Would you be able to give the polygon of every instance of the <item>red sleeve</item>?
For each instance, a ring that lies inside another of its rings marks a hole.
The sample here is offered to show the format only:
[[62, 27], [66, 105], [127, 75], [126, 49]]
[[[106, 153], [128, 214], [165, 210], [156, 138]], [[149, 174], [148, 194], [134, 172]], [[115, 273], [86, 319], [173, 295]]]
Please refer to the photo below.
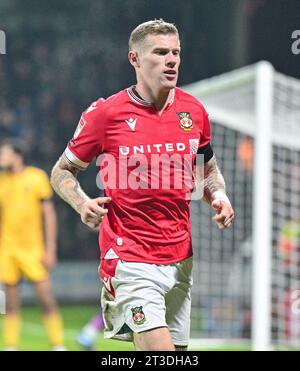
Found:
[[68, 160], [76, 166], [84, 170], [94, 158], [104, 152], [105, 120], [104, 99], [101, 99], [91, 104], [92, 105], [83, 112], [72, 139], [69, 142], [64, 154]]
[[210, 128], [210, 123], [208, 117], [208, 115], [204, 108], [202, 108], [202, 118], [201, 123], [202, 121], [201, 129], [201, 133], [199, 145], [199, 148], [202, 148], [210, 144], [211, 137]]

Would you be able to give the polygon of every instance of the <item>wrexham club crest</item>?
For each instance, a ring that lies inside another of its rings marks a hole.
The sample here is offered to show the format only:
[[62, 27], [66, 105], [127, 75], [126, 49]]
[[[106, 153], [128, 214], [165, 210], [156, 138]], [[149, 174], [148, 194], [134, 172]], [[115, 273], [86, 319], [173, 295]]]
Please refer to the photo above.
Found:
[[146, 319], [145, 315], [143, 311], [143, 307], [142, 306], [138, 306], [140, 307], [131, 308], [133, 319], [133, 320], [136, 325], [140, 325], [144, 323], [146, 320]]
[[193, 128], [193, 122], [189, 112], [177, 112], [178, 117], [179, 115], [180, 123], [180, 127], [185, 131], [191, 131]]

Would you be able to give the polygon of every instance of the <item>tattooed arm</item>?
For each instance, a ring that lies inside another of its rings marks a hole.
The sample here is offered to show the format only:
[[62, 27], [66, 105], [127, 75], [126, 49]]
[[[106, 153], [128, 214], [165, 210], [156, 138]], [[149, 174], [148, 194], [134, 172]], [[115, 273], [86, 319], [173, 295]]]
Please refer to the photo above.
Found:
[[210, 205], [213, 200], [213, 194], [216, 192], [222, 192], [225, 196], [226, 192], [226, 188], [224, 179], [220, 171], [216, 161], [215, 154], [209, 161], [204, 164], [204, 180], [205, 178], [204, 187], [204, 195], [205, 201], [209, 203]]
[[50, 178], [51, 184], [55, 191], [62, 199], [68, 203], [80, 214], [82, 222], [93, 229], [97, 229], [108, 211], [101, 206], [106, 203], [109, 203], [111, 199], [107, 197], [100, 197], [92, 199], [83, 191], [77, 178], [80, 169], [72, 164], [63, 156], [62, 156], [55, 165], [52, 170], [51, 179]]
[[220, 229], [229, 228], [234, 218], [234, 212], [231, 205], [226, 193], [225, 181], [217, 165], [215, 155], [204, 165], [204, 200], [210, 204], [211, 206], [217, 213], [213, 218], [213, 219], [217, 224]]

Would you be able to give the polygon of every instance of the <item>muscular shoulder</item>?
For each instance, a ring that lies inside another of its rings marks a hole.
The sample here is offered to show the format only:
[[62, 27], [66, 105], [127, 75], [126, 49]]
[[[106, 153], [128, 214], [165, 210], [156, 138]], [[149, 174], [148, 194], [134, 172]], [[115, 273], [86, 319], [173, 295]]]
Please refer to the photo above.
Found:
[[101, 121], [110, 115], [114, 113], [115, 110], [123, 104], [127, 102], [128, 96], [125, 90], [123, 90], [105, 99], [104, 98], [100, 98], [92, 103], [83, 113], [83, 117], [88, 117], [94, 121]]
[[204, 113], [206, 113], [205, 109], [201, 102], [196, 98], [192, 95], [186, 92], [179, 88], [176, 88], [176, 100], [178, 103], [187, 104], [191, 106], [192, 108], [197, 110], [198, 109]]

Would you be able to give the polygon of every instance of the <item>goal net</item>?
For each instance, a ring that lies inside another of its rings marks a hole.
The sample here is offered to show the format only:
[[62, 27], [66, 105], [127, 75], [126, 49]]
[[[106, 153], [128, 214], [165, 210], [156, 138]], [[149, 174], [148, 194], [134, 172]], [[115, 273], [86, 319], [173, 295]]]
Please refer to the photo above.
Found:
[[236, 217], [232, 228], [221, 232], [211, 220], [213, 213], [205, 203], [193, 201], [191, 207], [192, 232], [194, 251], [194, 283], [192, 299], [192, 336], [199, 346], [200, 338], [205, 347], [234, 345], [239, 346], [252, 342], [253, 349], [265, 350], [278, 347], [300, 347], [300, 81], [276, 72], [268, 62], [261, 62], [257, 64], [186, 86], [184, 90], [196, 96], [204, 105], [210, 116], [212, 131], [212, 145], [226, 182], [228, 194], [234, 206]]

